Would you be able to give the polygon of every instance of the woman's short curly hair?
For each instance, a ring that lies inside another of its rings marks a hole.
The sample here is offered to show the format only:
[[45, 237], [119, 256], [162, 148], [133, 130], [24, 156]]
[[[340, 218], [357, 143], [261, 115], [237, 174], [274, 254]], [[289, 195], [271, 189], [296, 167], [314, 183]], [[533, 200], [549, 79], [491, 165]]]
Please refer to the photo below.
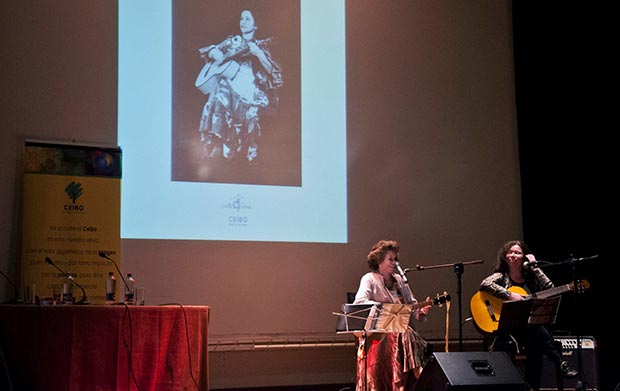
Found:
[[369, 268], [373, 271], [377, 271], [379, 268], [379, 264], [384, 260], [385, 254], [389, 251], [394, 251], [398, 256], [399, 249], [399, 245], [397, 241], [391, 240], [380, 240], [373, 246], [367, 256], [367, 261]]

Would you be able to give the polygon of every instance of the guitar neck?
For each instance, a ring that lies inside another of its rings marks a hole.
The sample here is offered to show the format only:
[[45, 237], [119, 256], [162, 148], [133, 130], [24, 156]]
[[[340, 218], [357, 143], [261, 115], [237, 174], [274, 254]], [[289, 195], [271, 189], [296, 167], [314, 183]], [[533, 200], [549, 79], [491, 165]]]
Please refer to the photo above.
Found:
[[543, 299], [558, 295], [567, 291], [572, 290], [572, 284], [566, 284], [559, 286], [555, 287], [539, 292], [531, 294], [530, 297], [535, 298]]
[[435, 302], [431, 299], [432, 300], [427, 300], [420, 302], [419, 302], [412, 304], [412, 310], [416, 310], [420, 308], [424, 307], [428, 305], [433, 305], [434, 303]]
[[[230, 50], [223, 58], [222, 62], [228, 61], [238, 56], [243, 55], [249, 53], [249, 47], [246, 40], [243, 40], [241, 45], [233, 50]], [[253, 42], [261, 48], [263, 48], [272, 41], [272, 38], [267, 38], [262, 40], [254, 40]]]

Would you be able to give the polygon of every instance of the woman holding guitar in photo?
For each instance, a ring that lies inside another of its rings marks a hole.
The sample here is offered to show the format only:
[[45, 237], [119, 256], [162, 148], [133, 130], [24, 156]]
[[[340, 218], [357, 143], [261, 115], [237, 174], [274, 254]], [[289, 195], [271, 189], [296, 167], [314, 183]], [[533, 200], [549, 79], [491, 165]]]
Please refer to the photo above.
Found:
[[255, 35], [257, 28], [252, 11], [242, 10], [239, 24], [241, 35], [230, 36], [220, 43], [199, 49], [199, 53], [206, 63], [196, 80], [195, 86], [208, 97], [202, 113], [199, 128], [200, 136], [207, 156], [211, 158], [223, 157], [230, 160], [238, 156], [254, 163], [258, 155], [258, 140], [260, 136], [260, 110], [266, 108], [275, 106], [277, 100], [275, 90], [282, 85], [280, 66], [272, 59], [269, 49], [270, 39], [256, 40]]
[[[525, 295], [533, 294], [547, 290], [554, 289], [554, 284], [536, 264], [536, 258], [522, 241], [518, 240], [507, 241], [500, 249], [494, 272], [480, 283], [479, 294], [489, 294], [503, 301], [510, 301], [525, 300]], [[543, 325], [528, 325], [523, 329], [510, 331], [510, 335], [496, 334], [490, 350], [506, 350], [513, 354], [522, 349], [526, 358], [525, 367], [525, 379], [533, 390], [539, 390], [541, 381], [542, 361], [543, 355], [547, 355], [556, 368], [558, 375], [558, 385], [563, 386], [562, 377], [575, 377], [579, 374], [570, 367], [566, 361], [562, 361], [561, 352], [548, 329]], [[492, 307], [487, 298], [487, 308], [482, 311], [487, 315], [494, 316]], [[478, 324], [481, 316], [476, 317], [472, 300], [472, 314]]]

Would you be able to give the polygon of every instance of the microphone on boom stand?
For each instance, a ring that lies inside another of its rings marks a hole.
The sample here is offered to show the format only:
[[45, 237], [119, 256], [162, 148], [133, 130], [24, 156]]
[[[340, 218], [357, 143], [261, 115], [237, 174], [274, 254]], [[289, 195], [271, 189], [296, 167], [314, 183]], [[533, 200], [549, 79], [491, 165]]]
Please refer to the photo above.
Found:
[[75, 282], [75, 278], [68, 273], [59, 268], [49, 257], [46, 257], [45, 260], [46, 262], [54, 267], [58, 270], [66, 277], [72, 280], [75, 284], [77, 286], [82, 290], [83, 295], [81, 300], [75, 303], [76, 304], [85, 305], [90, 303], [87, 298], [86, 292], [84, 288], [76, 281]]

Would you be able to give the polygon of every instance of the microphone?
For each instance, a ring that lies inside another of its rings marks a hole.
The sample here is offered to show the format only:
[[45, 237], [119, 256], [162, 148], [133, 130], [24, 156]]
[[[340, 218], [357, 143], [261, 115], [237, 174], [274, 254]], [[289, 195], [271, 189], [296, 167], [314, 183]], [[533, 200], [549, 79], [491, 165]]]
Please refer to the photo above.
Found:
[[403, 279], [404, 282], [407, 283], [409, 283], [408, 282], [405, 271], [402, 269], [398, 261], [395, 262], [396, 268], [397, 270]]
[[99, 256], [108, 260], [112, 262], [120, 276], [127, 290], [127, 291], [131, 291], [131, 290], [128, 285], [126, 280], [125, 279], [116, 262], [111, 258], [104, 253], [106, 252], [100, 251], [98, 253]]
[[408, 301], [414, 303], [415, 299], [411, 290], [409, 286], [408, 280], [406, 276], [406, 272], [402, 269], [398, 261], [396, 261], [395, 264], [397, 270], [402, 278], [404, 285], [404, 290], [405, 291], [401, 292], [404, 297], [408, 297]]
[[90, 304], [90, 302], [88, 301], [85, 289], [68, 273], [59, 268], [49, 257], [46, 257], [45, 260], [46, 262], [54, 267], [58, 270], [66, 277], [71, 279], [75, 284], [77, 286], [80, 288], [83, 294], [82, 299], [78, 302], [74, 304], [84, 304], [82, 305]]
[[540, 262], [535, 260], [533, 261], [528, 260], [524, 262], [523, 261], [523, 265], [524, 269], [531, 270], [538, 267], [538, 263]]

